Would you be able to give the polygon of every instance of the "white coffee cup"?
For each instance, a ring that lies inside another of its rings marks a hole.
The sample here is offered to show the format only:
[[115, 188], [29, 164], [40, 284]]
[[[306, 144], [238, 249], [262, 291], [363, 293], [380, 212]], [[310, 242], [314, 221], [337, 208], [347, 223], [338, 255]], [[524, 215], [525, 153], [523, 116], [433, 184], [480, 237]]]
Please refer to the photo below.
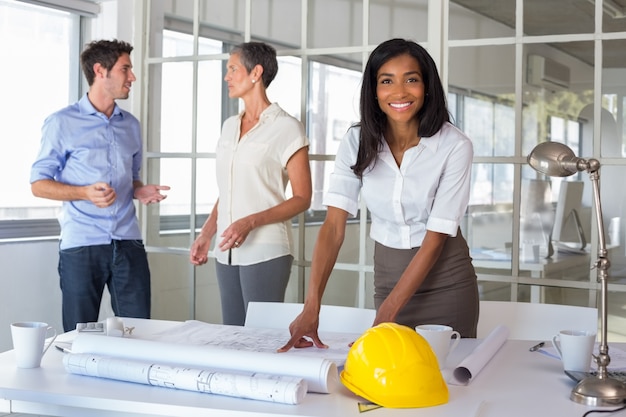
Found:
[[418, 325], [415, 329], [417, 333], [424, 337], [431, 347], [437, 358], [440, 368], [444, 367], [448, 354], [454, 350], [458, 345], [460, 341], [460, 334], [451, 327], [445, 325], [428, 324], [424, 325]]
[[[11, 332], [16, 360], [18, 368], [36, 368], [40, 366], [42, 357], [55, 340], [57, 336], [56, 330], [46, 323], [40, 322], [17, 322], [11, 324]], [[45, 340], [47, 336], [52, 338], [49, 344], [44, 348]]]
[[107, 336], [115, 336], [122, 337], [124, 334], [124, 328], [122, 319], [118, 317], [110, 317], [106, 319], [106, 332]]
[[592, 355], [595, 344], [596, 336], [596, 332], [577, 330], [561, 330], [558, 334], [553, 337], [552, 341], [553, 345], [561, 358], [563, 364], [564, 370], [573, 371], [579, 371], [586, 372], [590, 370]]

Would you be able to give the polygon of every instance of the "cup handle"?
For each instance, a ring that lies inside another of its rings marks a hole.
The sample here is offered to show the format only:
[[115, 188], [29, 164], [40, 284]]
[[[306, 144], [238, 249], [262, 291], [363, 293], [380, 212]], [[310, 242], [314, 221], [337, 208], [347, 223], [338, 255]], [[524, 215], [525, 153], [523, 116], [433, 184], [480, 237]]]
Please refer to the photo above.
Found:
[[559, 335], [555, 335], [552, 339], [552, 343], [558, 354], [561, 359], [562, 359], [562, 354], [559, 343], [557, 342], [558, 336]]
[[56, 330], [52, 327], [51, 326], [47, 328], [46, 331], [47, 332], [51, 330], [54, 332], [52, 339], [44, 349], [42, 353], [42, 357], [43, 356], [54, 342], [57, 336], [57, 334]]
[[452, 340], [454, 340], [452, 344], [449, 349], [448, 353], [452, 352], [458, 345], [461, 339], [460, 335], [458, 331], [453, 331], [451, 335], [451, 338], [455, 338]]

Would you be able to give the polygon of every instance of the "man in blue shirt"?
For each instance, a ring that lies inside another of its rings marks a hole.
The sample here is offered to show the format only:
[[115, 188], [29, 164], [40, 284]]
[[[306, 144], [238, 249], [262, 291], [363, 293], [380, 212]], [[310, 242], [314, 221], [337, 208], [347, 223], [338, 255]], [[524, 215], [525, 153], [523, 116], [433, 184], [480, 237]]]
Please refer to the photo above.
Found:
[[118, 317], [150, 318], [150, 272], [135, 210], [134, 198], [144, 204], [158, 203], [166, 197], [159, 190], [170, 190], [167, 186], [142, 184], [139, 174], [142, 160], [142, 141], [139, 121], [133, 115], [117, 106], [116, 99], [128, 99], [132, 83], [136, 80], [129, 57], [133, 47], [126, 42], [101, 40], [90, 43], [81, 55], [81, 65], [89, 86], [89, 92], [77, 102], [49, 116], [43, 124], [40, 152], [32, 167], [30, 179], [33, 195], [63, 202], [60, 217], [61, 233], [58, 271], [62, 293], [62, 310], [64, 331], [73, 330], [78, 322], [95, 322], [98, 318], [103, 290], [106, 284], [111, 295], [112, 309]]

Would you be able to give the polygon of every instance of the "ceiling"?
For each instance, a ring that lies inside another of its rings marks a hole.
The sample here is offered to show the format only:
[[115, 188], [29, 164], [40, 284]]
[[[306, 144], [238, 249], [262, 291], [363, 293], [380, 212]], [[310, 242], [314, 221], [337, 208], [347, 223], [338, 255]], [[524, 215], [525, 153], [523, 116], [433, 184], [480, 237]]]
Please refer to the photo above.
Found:
[[[557, 1], [539, 0], [524, 0], [524, 33], [531, 36], [567, 34], [594, 33], [594, 0], [561, 0]], [[515, 19], [515, 0], [452, 0], [452, 2], [510, 27], [514, 27]], [[626, 0], [604, 0], [603, 32], [621, 32], [626, 31]], [[603, 68], [626, 68], [626, 39], [603, 41]], [[592, 66], [594, 61], [594, 52], [592, 43], [588, 41], [550, 44], [554, 47]]]

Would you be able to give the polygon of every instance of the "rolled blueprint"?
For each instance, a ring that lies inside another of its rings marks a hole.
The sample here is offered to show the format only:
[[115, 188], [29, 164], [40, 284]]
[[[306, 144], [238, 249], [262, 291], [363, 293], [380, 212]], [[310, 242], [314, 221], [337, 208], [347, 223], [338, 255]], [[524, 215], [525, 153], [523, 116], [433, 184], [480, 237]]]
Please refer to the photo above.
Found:
[[176, 389], [286, 404], [299, 404], [307, 393], [307, 383], [301, 378], [260, 374], [256, 373], [235, 373], [211, 370], [155, 364], [150, 362], [106, 357], [89, 354], [80, 354], [70, 353], [64, 355], [63, 361], [66, 371], [71, 373]]
[[139, 339], [112, 337], [79, 333], [72, 343], [72, 353], [86, 353], [112, 358], [132, 360], [155, 363], [179, 367], [186, 367], [204, 369], [219, 369], [225, 372], [238, 372], [297, 377], [305, 380], [309, 392], [328, 393], [339, 387], [337, 367], [335, 363], [327, 359], [308, 357], [299, 357], [276, 353], [246, 351], [223, 348], [207, 345], [196, 345], [180, 344]]
[[508, 338], [509, 330], [506, 326], [499, 325], [468, 355], [454, 370], [449, 382], [454, 385], [467, 385], [483, 368], [493, 357], [505, 342]]

